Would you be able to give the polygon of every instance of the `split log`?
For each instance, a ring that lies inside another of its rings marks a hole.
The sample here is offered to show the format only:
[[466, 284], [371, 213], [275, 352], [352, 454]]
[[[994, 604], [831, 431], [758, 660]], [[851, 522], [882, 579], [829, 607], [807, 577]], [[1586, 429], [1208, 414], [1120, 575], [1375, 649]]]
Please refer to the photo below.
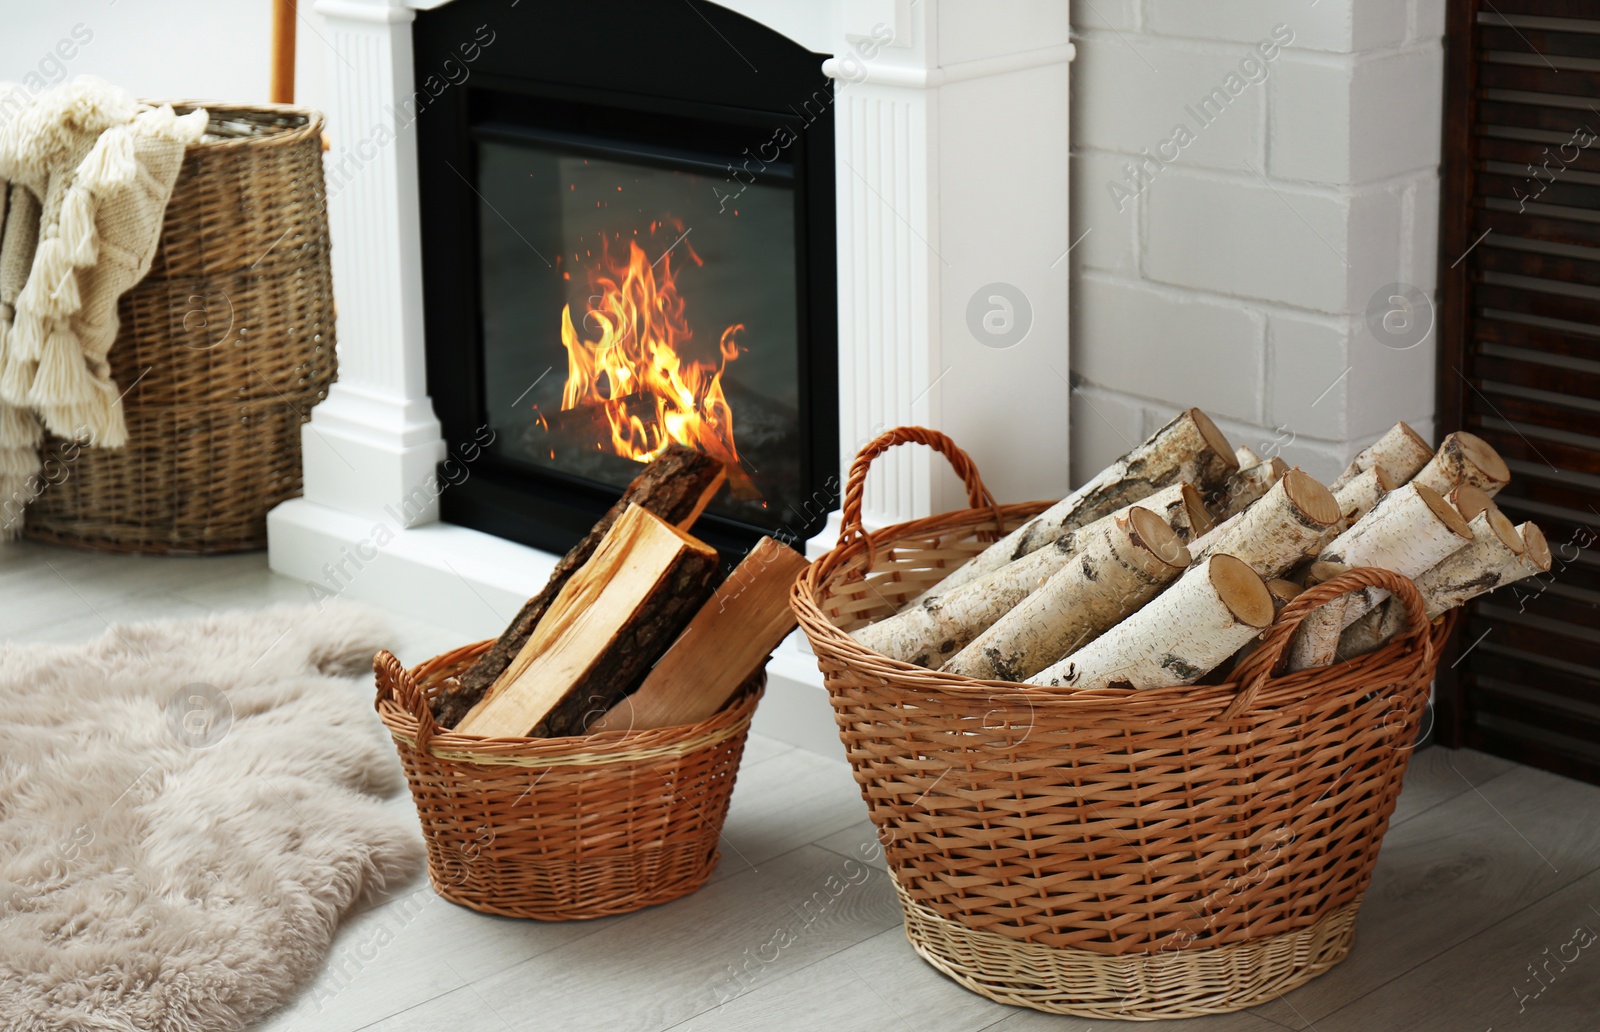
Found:
[[586, 722], [610, 709], [637, 686], [652, 663], [679, 635], [710, 594], [718, 563], [717, 551], [632, 503], [607, 532], [592, 556], [564, 585], [518, 655], [455, 729], [462, 733], [493, 737], [557, 737], [581, 732]]
[[1479, 488], [1492, 497], [1509, 482], [1510, 472], [1503, 459], [1493, 447], [1477, 436], [1464, 431], [1458, 431], [1447, 436], [1436, 453], [1416, 476], [1413, 481], [1446, 495], [1458, 484], [1469, 483]]
[[1435, 451], [1430, 444], [1404, 422], [1398, 422], [1375, 442], [1357, 455], [1348, 467], [1329, 487], [1336, 493], [1363, 472], [1379, 466], [1399, 485], [1409, 482], [1433, 457]]
[[[1492, 503], [1469, 523], [1474, 541], [1441, 560], [1414, 580], [1426, 607], [1427, 620], [1432, 620], [1471, 599], [1532, 574], [1524, 557], [1526, 548], [1521, 534]], [[1399, 635], [1408, 620], [1404, 608], [1392, 600], [1350, 624], [1341, 637], [1338, 654], [1345, 658], [1367, 652]]]
[[1197, 563], [1212, 554], [1228, 554], [1246, 562], [1263, 578], [1276, 578], [1317, 550], [1329, 528], [1337, 524], [1341, 513], [1333, 495], [1316, 479], [1297, 469], [1292, 469], [1283, 476], [1259, 501], [1194, 543], [1191, 551]]
[[435, 718], [442, 727], [455, 727], [524, 647], [533, 631], [569, 579], [590, 559], [606, 534], [631, 503], [679, 528], [688, 530], [727, 478], [724, 464], [690, 447], [672, 444], [628, 485], [620, 500], [607, 511], [586, 536], [557, 562], [545, 587], [524, 605], [497, 641], [435, 699]]
[[1206, 414], [1193, 407], [1180, 414], [1145, 441], [1068, 496], [971, 559], [913, 601], [912, 605], [982, 577], [1116, 510], [1141, 501], [1162, 487], [1186, 481], [1194, 484], [1204, 493], [1220, 489], [1238, 464], [1232, 447]]
[[1291, 469], [1281, 457], [1275, 457], [1248, 468], [1243, 468], [1228, 478], [1227, 489], [1219, 507], [1220, 515], [1225, 519], [1241, 513], [1266, 494]]
[[1226, 554], [1214, 554], [1204, 561], [1191, 565], [1176, 582], [1137, 611], [1070, 656], [1028, 678], [1026, 683], [1077, 687], [1087, 689], [1110, 687], [1152, 688], [1193, 683], [1238, 651], [1248, 640], [1272, 622], [1274, 611], [1271, 595], [1261, 578], [1244, 562]]
[[[1456, 510], [1440, 494], [1414, 480], [1385, 496], [1367, 515], [1327, 546], [1313, 565], [1308, 579], [1315, 584], [1355, 566], [1383, 567], [1413, 579], [1473, 540], [1472, 532]], [[1290, 644], [1289, 670], [1301, 670], [1334, 662], [1342, 630], [1387, 599], [1388, 592], [1378, 588], [1365, 588], [1324, 604], [1304, 619]]]
[[1077, 532], [1077, 551], [1069, 563], [947, 662], [941, 670], [981, 679], [1019, 681], [1069, 655], [1141, 607], [1180, 574], [1190, 557], [1178, 534], [1151, 510], [1135, 505], [1126, 516], [1098, 522]]
[[639, 730], [695, 723], [713, 716], [797, 625], [788, 599], [790, 588], [808, 563], [802, 555], [769, 537], [763, 537], [747, 554], [645, 678], [639, 689], [617, 704], [586, 729], [589, 733], [626, 729]]
[[937, 595], [925, 596], [885, 619], [856, 630], [852, 636], [865, 647], [895, 659], [935, 669], [944, 664], [1072, 561], [1081, 539], [1087, 541], [1106, 531], [1118, 517], [1126, 518], [1136, 506], [1151, 510], [1185, 540], [1209, 519], [1198, 493], [1188, 482], [1171, 485], [1049, 543], [996, 570]]

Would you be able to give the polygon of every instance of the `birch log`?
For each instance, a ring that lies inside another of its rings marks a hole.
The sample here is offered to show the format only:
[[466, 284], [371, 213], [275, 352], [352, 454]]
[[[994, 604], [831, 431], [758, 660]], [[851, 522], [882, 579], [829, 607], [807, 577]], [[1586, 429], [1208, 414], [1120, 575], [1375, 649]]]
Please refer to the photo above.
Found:
[[1515, 527], [1524, 544], [1523, 562], [1530, 576], [1548, 572], [1552, 564], [1552, 557], [1544, 534], [1533, 522], [1526, 522]]
[[1346, 469], [1329, 487], [1336, 493], [1362, 473], [1375, 467], [1381, 467], [1399, 485], [1409, 481], [1433, 458], [1434, 450], [1430, 444], [1404, 422], [1398, 422], [1375, 442], [1357, 455]]
[[1246, 445], [1239, 445], [1235, 451], [1235, 457], [1241, 470], [1249, 468], [1259, 464], [1262, 460], [1258, 454]]
[[1243, 468], [1228, 478], [1226, 492], [1219, 507], [1221, 516], [1226, 519], [1242, 512], [1267, 493], [1291, 469], [1281, 457], [1259, 462], [1250, 468]]
[[1509, 482], [1510, 472], [1503, 459], [1493, 447], [1477, 436], [1464, 431], [1458, 431], [1447, 436], [1436, 453], [1416, 476], [1413, 481], [1446, 495], [1458, 484], [1469, 483], [1479, 488], [1492, 497]]
[[1028, 678], [1026, 683], [1084, 688], [1123, 686], [1143, 689], [1193, 683], [1232, 655], [1274, 618], [1273, 602], [1264, 581], [1244, 562], [1226, 554], [1214, 554], [1202, 563], [1192, 564], [1176, 582], [1146, 605], [1067, 658]]
[[[1274, 619], [1290, 601], [1304, 590], [1301, 586], [1293, 581], [1281, 578], [1266, 580], [1266, 585], [1273, 604]], [[1231, 664], [1234, 669], [1261, 645], [1270, 627], [1256, 634], [1231, 657]]]
[[[1426, 606], [1426, 615], [1430, 621], [1473, 598], [1533, 574], [1525, 558], [1526, 548], [1522, 536], [1498, 508], [1490, 505], [1468, 523], [1475, 539], [1416, 578], [1416, 586]], [[1342, 658], [1362, 654], [1392, 639], [1402, 631], [1408, 619], [1403, 607], [1392, 600], [1351, 624], [1340, 638], [1339, 653]]]
[[1291, 469], [1256, 503], [1193, 543], [1191, 553], [1197, 563], [1212, 554], [1229, 554], [1245, 562], [1263, 578], [1278, 578], [1291, 567], [1315, 552], [1329, 528], [1336, 525], [1341, 514], [1333, 495], [1316, 479], [1297, 469]]
[[1397, 486], [1395, 480], [1380, 466], [1374, 466], [1349, 481], [1333, 494], [1341, 512], [1340, 533], [1352, 526], [1370, 511], [1380, 500]]
[[1226, 477], [1238, 467], [1233, 448], [1211, 420], [1200, 409], [1191, 408], [1180, 414], [1148, 439], [1068, 496], [959, 567], [912, 602], [912, 605], [988, 574], [1101, 517], [1147, 497], [1160, 488], [1187, 480], [1204, 492], [1220, 489]]
[[[962, 584], [943, 594], [922, 598], [886, 619], [856, 630], [852, 635], [865, 647], [899, 660], [933, 668], [942, 665], [1072, 561], [1081, 540], [1087, 540], [1109, 528], [1117, 517], [1126, 518], [1135, 505], [1129, 505], [975, 580]], [[1185, 541], [1209, 518], [1193, 486], [1183, 482], [1163, 488], [1136, 504], [1153, 512]]]
[[1470, 523], [1481, 513], [1494, 505], [1492, 498], [1480, 488], [1470, 483], [1460, 483], [1445, 495], [1448, 502]]
[[[1316, 583], [1353, 567], [1370, 566], [1386, 568], [1413, 579], [1473, 540], [1472, 532], [1456, 510], [1435, 491], [1414, 481], [1386, 495], [1367, 515], [1327, 546], [1312, 567], [1311, 580]], [[1302, 622], [1290, 645], [1289, 670], [1299, 670], [1330, 663], [1336, 658], [1341, 631], [1389, 597], [1383, 589], [1365, 588], [1319, 607]]]
[[967, 646], [940, 669], [974, 678], [1019, 681], [1069, 655], [1144, 605], [1189, 564], [1189, 553], [1176, 532], [1155, 513], [1136, 504], [1126, 516], [1098, 522], [1077, 532], [1078, 551], [1067, 565]]

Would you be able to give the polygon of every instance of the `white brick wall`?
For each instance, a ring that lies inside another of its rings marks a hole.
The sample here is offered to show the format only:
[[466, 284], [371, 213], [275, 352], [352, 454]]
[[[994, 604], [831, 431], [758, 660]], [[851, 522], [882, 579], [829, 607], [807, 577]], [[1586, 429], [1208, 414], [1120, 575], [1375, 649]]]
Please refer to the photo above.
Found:
[[[1400, 281], [1432, 296], [1435, 284], [1444, 3], [1440, 0], [1235, 0], [1223, 4], [1176, 0], [1071, 0], [1078, 57], [1073, 69], [1072, 194], [1074, 240], [1072, 464], [1074, 480], [1084, 479], [1185, 405], [1200, 405], [1232, 439], [1326, 477], [1397, 418], [1432, 432], [1433, 337], [1405, 350], [1386, 345], [1368, 332], [1365, 313], [1378, 288]], [[1283, 25], [1294, 39], [1265, 62], [1256, 48]]]

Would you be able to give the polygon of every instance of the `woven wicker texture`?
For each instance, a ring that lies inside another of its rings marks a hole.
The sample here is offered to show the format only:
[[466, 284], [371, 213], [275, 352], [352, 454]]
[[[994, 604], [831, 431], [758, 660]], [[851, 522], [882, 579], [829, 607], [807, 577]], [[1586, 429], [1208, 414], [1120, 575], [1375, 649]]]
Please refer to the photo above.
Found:
[[[1230, 960], [1205, 960], [1218, 949], [1280, 941], [1297, 975], [1267, 978], [1280, 991], [1325, 969], [1347, 949], [1350, 924], [1331, 917], [1357, 904], [1369, 880], [1420, 721], [1448, 620], [1429, 628], [1412, 582], [1387, 570], [1357, 569], [1302, 594], [1286, 608], [1262, 645], [1228, 683], [1160, 689], [1071, 690], [967, 679], [891, 660], [860, 647], [846, 632], [894, 610], [939, 580], [949, 568], [1049, 504], [993, 506], [969, 459], [936, 431], [892, 430], [862, 453], [850, 471], [840, 544], [803, 573], [791, 597], [819, 660], [844, 745], [907, 905], [908, 933], [921, 953], [994, 998], [1062, 1012], [1109, 1016], [1102, 1002], [1079, 1004], [1080, 982], [1139, 985], [1156, 996], [1118, 1002], [1115, 1017], [1168, 1017], [1236, 1009], [1259, 1000], [1242, 981], [1230, 992]], [[1362, 585], [1381, 585], [1402, 599], [1413, 616], [1404, 636], [1376, 652], [1334, 667], [1279, 676], [1274, 670], [1296, 626], [1315, 607]], [[872, 457], [905, 440], [931, 444], [962, 470], [975, 508], [863, 533], [859, 491]], [[1164, 982], [1141, 983], [1136, 969], [1154, 955], [1164, 957]], [[1184, 965], [1193, 965], [1195, 982], [1162, 989]], [[1039, 948], [1058, 950], [1054, 971], [1037, 968]], [[1018, 970], [1035, 972], [1033, 987], [1018, 995]], [[945, 926], [983, 933], [983, 948]]]
[[728, 706], [701, 723], [640, 731], [613, 731], [577, 738], [486, 738], [443, 730], [434, 721], [429, 703], [445, 678], [460, 671], [493, 643], [486, 641], [439, 656], [408, 671], [386, 650], [376, 656], [377, 710], [395, 740], [422, 823], [432, 886], [446, 899], [483, 912], [544, 920], [584, 919], [628, 912], [690, 894], [708, 880], [719, 858], [718, 842], [764, 675], [758, 674]]
[[[149, 275], [119, 301], [119, 334], [110, 352], [114, 381], [123, 388], [130, 443], [118, 450], [84, 449], [53, 438], [45, 443], [46, 468], [65, 469], [28, 509], [26, 533], [36, 539], [103, 550], [202, 554], [265, 548], [265, 514], [276, 504], [301, 494], [301, 426], [335, 377], [334, 316], [321, 146], [323, 118], [314, 112], [274, 106], [250, 107], [204, 104], [211, 116], [205, 139], [188, 150], [165, 216], [160, 243]], [[200, 105], [176, 104], [180, 113]]]

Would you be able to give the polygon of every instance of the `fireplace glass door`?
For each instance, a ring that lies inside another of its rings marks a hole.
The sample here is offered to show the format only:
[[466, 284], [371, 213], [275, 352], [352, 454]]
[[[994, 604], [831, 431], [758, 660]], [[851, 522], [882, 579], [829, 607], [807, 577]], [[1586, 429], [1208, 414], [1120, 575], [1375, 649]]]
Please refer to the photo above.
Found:
[[708, 511], [766, 530], [794, 523], [802, 483], [801, 340], [795, 239], [797, 218], [793, 178], [780, 164], [767, 164], [756, 183], [728, 177], [727, 161], [606, 141], [490, 125], [475, 128], [484, 400], [500, 456], [557, 475], [618, 489], [675, 440], [725, 460], [730, 480]]

